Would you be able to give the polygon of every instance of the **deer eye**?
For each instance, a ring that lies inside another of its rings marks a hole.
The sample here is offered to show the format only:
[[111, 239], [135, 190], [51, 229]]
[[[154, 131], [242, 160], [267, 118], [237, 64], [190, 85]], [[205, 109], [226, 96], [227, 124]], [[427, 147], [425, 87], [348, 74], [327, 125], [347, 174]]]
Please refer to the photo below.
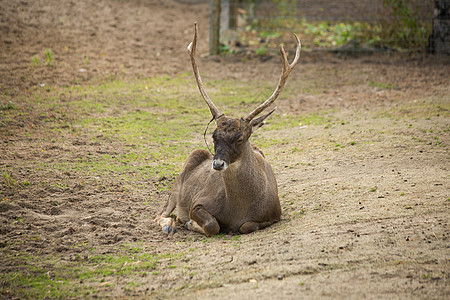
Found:
[[239, 136], [241, 137], [237, 138], [235, 142], [239, 144], [243, 142], [244, 140], [243, 136]]

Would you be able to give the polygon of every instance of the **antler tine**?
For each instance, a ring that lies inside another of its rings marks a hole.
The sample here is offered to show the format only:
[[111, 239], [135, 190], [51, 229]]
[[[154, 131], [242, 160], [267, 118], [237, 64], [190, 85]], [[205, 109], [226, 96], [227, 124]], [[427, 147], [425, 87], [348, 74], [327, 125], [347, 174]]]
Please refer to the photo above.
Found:
[[194, 38], [192, 42], [188, 45], [187, 49], [190, 56], [193, 69], [193, 70], [199, 90], [201, 94], [208, 106], [213, 117], [216, 119], [223, 115], [220, 111], [213, 103], [209, 97], [204, 89], [202, 81], [200, 76], [198, 67], [195, 54], [197, 42], [198, 29], [197, 28], [197, 23], [194, 23], [195, 30], [194, 31]]
[[273, 103], [277, 98], [281, 92], [285, 84], [290, 73], [299, 61], [301, 48], [301, 43], [297, 35], [294, 34], [297, 44], [296, 53], [294, 59], [290, 65], [287, 59], [286, 53], [282, 44], [280, 46], [280, 51], [283, 64], [283, 67], [281, 76], [276, 89], [270, 97], [253, 111], [247, 116], [244, 118], [248, 121], [251, 120], [263, 111]]

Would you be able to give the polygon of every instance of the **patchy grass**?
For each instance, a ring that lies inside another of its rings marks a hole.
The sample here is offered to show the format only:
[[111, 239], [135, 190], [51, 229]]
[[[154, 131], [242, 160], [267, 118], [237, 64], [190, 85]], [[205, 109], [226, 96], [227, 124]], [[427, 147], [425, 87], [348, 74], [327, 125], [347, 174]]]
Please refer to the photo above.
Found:
[[[19, 167], [2, 167], [1, 172], [1, 184], [8, 188], [53, 188], [57, 190], [69, 189], [70, 177], [80, 178], [80, 186], [98, 178], [114, 176], [121, 185], [119, 189], [127, 191], [143, 187], [148, 181], [153, 181], [157, 192], [168, 190], [186, 158], [193, 149], [206, 147], [200, 138], [210, 117], [209, 111], [199, 95], [191, 74], [181, 74], [174, 77], [158, 77], [127, 82], [113, 79], [109, 79], [85, 86], [54, 87], [50, 86], [37, 87], [16, 98], [13, 105], [2, 105], [0, 129], [3, 135], [18, 134], [32, 140], [36, 132], [40, 132], [39, 139], [33, 140], [28, 150], [37, 158], [26, 162], [26, 168], [40, 174], [40, 180], [20, 177]], [[132, 245], [126, 244], [110, 253], [96, 253], [95, 249], [88, 250], [89, 255], [83, 254], [66, 257], [62, 254], [47, 254], [16, 252], [13, 256], [7, 251], [9, 243], [4, 243], [2, 264], [15, 266], [1, 278], [1, 290], [3, 295], [12, 295], [22, 298], [57, 298], [86, 297], [114, 291], [119, 281], [125, 293], [142, 284], [136, 279], [148, 276], [165, 276], [167, 270], [193, 274], [183, 266], [184, 253], [159, 253], [138, 243]], [[244, 83], [233, 81], [212, 81], [207, 83], [210, 95], [224, 112], [234, 117], [242, 116], [272, 92], [273, 87], [257, 81]], [[290, 127], [324, 124], [332, 121], [325, 112], [300, 116], [274, 114], [264, 130], [276, 131]], [[255, 143], [263, 147], [290, 144], [290, 140], [280, 137], [273, 138], [255, 134]], [[219, 236], [203, 239], [204, 243], [229, 242], [232, 247], [239, 247], [240, 237]], [[103, 193], [109, 193], [116, 189], [99, 180], [97, 188]], [[88, 245], [81, 243], [73, 246], [86, 252]], [[17, 123], [27, 130], [13, 130]], [[8, 197], [3, 197], [2, 203], [9, 203]], [[19, 216], [13, 222], [25, 222]], [[8, 100], [9, 96], [3, 93], [2, 100]], [[53, 149], [57, 149], [57, 157], [53, 158]], [[285, 96], [295, 91], [286, 89]], [[58, 181], [51, 180], [58, 173]], [[212, 130], [212, 125], [208, 133], [208, 140]], [[40, 236], [30, 235], [36, 240]], [[261, 91], [255, 96], [254, 90]], [[7, 143], [16, 143], [12, 140]]]
[[68, 258], [57, 254], [44, 256], [25, 253], [11, 255], [6, 252], [2, 253], [4, 263], [13, 263], [18, 271], [5, 273], [0, 282], [2, 295], [15, 295], [21, 298], [49, 299], [86, 296], [111, 291], [118, 282], [131, 286], [135, 285], [133, 278], [141, 278], [153, 273], [163, 274], [184, 259], [184, 253], [155, 253], [150, 249], [145, 249], [138, 243], [133, 245], [125, 244], [120, 247], [114, 253], [96, 254], [82, 257], [78, 255]]
[[[38, 129], [44, 127], [48, 131], [48, 135], [54, 145], [70, 145], [90, 146], [87, 155], [78, 155], [69, 152], [69, 159], [57, 160], [44, 160], [35, 162], [35, 168], [42, 170], [53, 170], [95, 176], [114, 173], [123, 178], [140, 180], [164, 177], [174, 177], [179, 171], [189, 152], [196, 148], [206, 148], [199, 138], [211, 116], [198, 92], [191, 74], [181, 74], [174, 77], [163, 76], [127, 82], [114, 79], [109, 79], [86, 86], [52, 87], [37, 87], [30, 92], [15, 109], [1, 110], [2, 122], [7, 131], [8, 124], [18, 119], [28, 122], [35, 118], [41, 121]], [[227, 115], [238, 117], [245, 114], [272, 92], [273, 86], [265, 85], [258, 81], [244, 83], [233, 81], [213, 81], [208, 81], [208, 88], [211, 96]], [[332, 121], [325, 112], [300, 116], [276, 114], [270, 118], [265, 130], [276, 130], [304, 125], [328, 123]], [[279, 144], [280, 139], [259, 138], [256, 134], [255, 139], [261, 146]], [[113, 146], [114, 150], [102, 150], [104, 144]], [[46, 150], [36, 148], [35, 153], [45, 154]], [[284, 96], [296, 92], [287, 88]], [[25, 135], [32, 136], [32, 130], [28, 130]], [[95, 151], [91, 151], [96, 145], [100, 147]], [[210, 127], [208, 138], [212, 131]], [[255, 95], [254, 90], [260, 91]]]

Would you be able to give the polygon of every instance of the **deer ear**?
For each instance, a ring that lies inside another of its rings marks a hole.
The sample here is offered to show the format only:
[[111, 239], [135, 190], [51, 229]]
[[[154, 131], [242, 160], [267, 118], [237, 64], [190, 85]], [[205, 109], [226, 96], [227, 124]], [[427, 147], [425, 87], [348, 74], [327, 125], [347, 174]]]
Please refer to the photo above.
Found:
[[268, 113], [264, 115], [252, 120], [250, 123], [252, 127], [252, 132], [256, 131], [258, 129], [264, 125], [265, 124], [265, 120], [278, 108], [276, 107], [273, 109]]

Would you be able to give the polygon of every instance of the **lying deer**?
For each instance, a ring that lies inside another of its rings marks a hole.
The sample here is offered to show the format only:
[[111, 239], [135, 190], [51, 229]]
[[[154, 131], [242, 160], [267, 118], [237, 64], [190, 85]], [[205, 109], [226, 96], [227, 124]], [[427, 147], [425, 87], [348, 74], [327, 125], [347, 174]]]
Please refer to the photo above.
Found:
[[283, 69], [277, 88], [269, 98], [247, 116], [237, 119], [227, 117], [215, 106], [205, 91], [199, 72], [195, 54], [197, 42], [197, 25], [195, 23], [194, 38], [187, 48], [191, 59], [193, 70], [200, 93], [206, 102], [217, 125], [213, 135], [215, 153], [213, 157], [207, 150], [196, 150], [191, 153], [186, 162], [181, 173], [175, 182], [168, 200], [160, 214], [155, 220], [162, 228], [165, 233], [175, 233], [175, 220], [170, 216], [176, 207], [177, 221], [183, 223], [187, 229], [199, 232], [208, 236], [216, 235], [220, 232], [249, 233], [266, 227], [280, 220], [281, 210], [278, 196], [277, 183], [271, 167], [261, 151], [251, 146], [249, 139], [252, 133], [264, 124], [265, 119], [273, 113], [276, 108], [264, 115], [256, 117], [276, 100], [283, 88], [289, 75], [299, 60], [301, 47], [300, 40], [294, 34], [297, 44], [296, 53], [293, 62], [289, 64], [284, 48], [280, 44], [280, 51], [283, 63]]

